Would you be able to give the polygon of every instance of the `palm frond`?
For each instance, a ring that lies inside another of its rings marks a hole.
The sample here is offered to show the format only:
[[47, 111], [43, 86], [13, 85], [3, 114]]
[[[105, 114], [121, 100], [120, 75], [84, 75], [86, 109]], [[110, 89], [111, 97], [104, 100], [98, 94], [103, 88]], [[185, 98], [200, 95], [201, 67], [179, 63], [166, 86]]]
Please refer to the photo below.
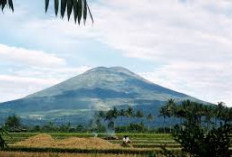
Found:
[[13, 0], [0, 0], [0, 7], [2, 10], [3, 11], [6, 6], [10, 6], [9, 7], [13, 12], [14, 10]]
[[[54, 0], [54, 8], [55, 14], [57, 17], [59, 13], [62, 19], [63, 18], [65, 17], [65, 14], [67, 14], [67, 17], [69, 21], [72, 14], [74, 15], [73, 17], [76, 24], [77, 20], [79, 25], [82, 19], [84, 22], [85, 23], [87, 19], [87, 15], [89, 14], [89, 16], [92, 22], [94, 22], [93, 17], [91, 13], [90, 9], [88, 5], [87, 0]], [[0, 0], [0, 7], [2, 10], [3, 11], [7, 5], [13, 12], [14, 10], [13, 0]], [[52, 0], [45, 0], [45, 12], [47, 12], [49, 8], [50, 2]]]
[[[55, 14], [57, 17], [59, 12], [62, 19], [63, 18], [65, 17], [65, 14], [67, 14], [67, 17], [69, 21], [72, 14], [74, 15], [73, 17], [76, 24], [77, 20], [79, 25], [82, 19], [83, 20], [85, 24], [87, 18], [87, 14], [89, 14], [90, 17], [92, 22], [94, 22], [93, 17], [91, 13], [90, 9], [88, 5], [87, 0], [54, 0], [54, 8]], [[45, 9], [46, 13], [49, 7], [50, 1], [51, 0], [45, 0]]]

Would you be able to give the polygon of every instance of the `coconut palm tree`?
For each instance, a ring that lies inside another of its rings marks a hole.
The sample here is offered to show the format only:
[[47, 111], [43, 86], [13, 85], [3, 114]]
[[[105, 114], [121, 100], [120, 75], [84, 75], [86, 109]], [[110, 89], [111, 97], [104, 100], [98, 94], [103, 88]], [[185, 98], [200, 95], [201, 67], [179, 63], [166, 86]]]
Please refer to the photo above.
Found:
[[144, 113], [143, 112], [139, 110], [139, 111], [136, 112], [135, 116], [138, 118], [143, 118], [144, 117]]
[[165, 132], [165, 120], [167, 116], [167, 107], [166, 106], [162, 106], [159, 111], [159, 117], [163, 117], [163, 124], [164, 134]]
[[183, 122], [183, 120], [186, 116], [186, 112], [185, 109], [182, 104], [177, 106], [176, 105], [175, 114], [174, 112], [175, 117], [179, 118], [180, 120], [180, 124], [184, 123]]
[[129, 109], [126, 110], [126, 116], [129, 117], [133, 117], [134, 115], [133, 114], [134, 112], [132, 107], [131, 106], [127, 108]]
[[118, 112], [118, 117], [119, 115], [121, 122], [123, 118], [125, 115], [126, 117], [126, 113], [124, 109], [122, 109]]
[[[57, 16], [59, 12], [61, 18], [64, 18], [66, 12], [67, 14], [68, 21], [70, 19], [72, 12], [73, 14], [75, 24], [78, 20], [78, 24], [80, 24], [82, 18], [84, 20], [84, 24], [87, 18], [87, 14], [89, 13], [89, 15], [93, 23], [93, 18], [89, 7], [87, 1], [88, 0], [54, 0], [54, 7], [55, 15]], [[0, 0], [0, 6], [2, 10], [3, 11], [7, 5], [12, 11], [14, 11], [14, 7], [13, 0]], [[49, 7], [50, 0], [45, 0], [45, 11], [46, 13]]]
[[211, 119], [214, 118], [214, 106], [210, 105], [206, 105], [203, 107], [205, 119], [206, 124], [206, 128], [209, 129], [210, 124], [212, 124]]
[[175, 100], [173, 99], [169, 99], [166, 104], [166, 110], [167, 108], [166, 114], [167, 112], [167, 117], [170, 118], [170, 131], [171, 133], [173, 122], [173, 118], [172, 117], [176, 116], [174, 115], [175, 111], [175, 105], [176, 107]]
[[[146, 116], [147, 121], [151, 123], [152, 122], [154, 121], [154, 117], [151, 113]], [[150, 130], [150, 125], [148, 125], [148, 130]]]
[[147, 117], [146, 117], [149, 122], [152, 122], [154, 120], [154, 116], [150, 113], [150, 115], [149, 113]]
[[218, 102], [218, 105], [216, 109], [216, 116], [220, 123], [222, 121], [225, 113], [224, 114], [225, 108], [225, 103], [223, 102]]
[[105, 120], [109, 120], [110, 121], [114, 119], [114, 120], [117, 119], [118, 115], [118, 111], [116, 107], [114, 107], [114, 108], [108, 111], [105, 115]]

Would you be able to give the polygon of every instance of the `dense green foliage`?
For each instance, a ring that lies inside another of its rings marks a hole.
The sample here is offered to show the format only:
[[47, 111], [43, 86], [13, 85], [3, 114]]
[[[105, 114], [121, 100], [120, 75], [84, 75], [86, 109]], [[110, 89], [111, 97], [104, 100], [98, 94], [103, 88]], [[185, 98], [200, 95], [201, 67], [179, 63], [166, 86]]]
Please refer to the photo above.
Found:
[[5, 124], [5, 128], [10, 131], [20, 131], [20, 130], [22, 126], [20, 117], [16, 116], [17, 115], [14, 115], [10, 116], [6, 119]]
[[160, 109], [161, 116], [183, 119], [179, 124], [175, 125], [173, 132], [174, 139], [179, 143], [180, 143], [183, 148], [183, 152], [189, 153], [195, 157], [217, 157], [221, 156], [225, 157], [229, 157], [230, 153], [229, 149], [231, 141], [230, 134], [232, 130], [231, 120], [232, 122], [232, 109], [225, 106], [221, 102], [217, 105], [205, 105], [194, 102], [188, 100], [184, 101], [180, 104], [175, 104], [174, 100], [170, 100], [167, 104]]

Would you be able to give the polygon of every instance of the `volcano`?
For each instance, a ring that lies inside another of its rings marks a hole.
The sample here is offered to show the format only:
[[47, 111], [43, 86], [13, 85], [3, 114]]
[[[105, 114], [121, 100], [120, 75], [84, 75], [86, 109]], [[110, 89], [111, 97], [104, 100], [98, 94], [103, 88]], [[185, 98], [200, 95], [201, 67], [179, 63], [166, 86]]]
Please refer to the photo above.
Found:
[[97, 67], [77, 76], [60, 83], [56, 85], [20, 99], [3, 103], [0, 104], [0, 119], [3, 120], [10, 115], [15, 114], [21, 117], [26, 124], [40, 124], [51, 121], [58, 123], [70, 122], [73, 124], [86, 124], [92, 118], [95, 111], [104, 110], [108, 110], [115, 106], [120, 107], [131, 106], [135, 108], [140, 109], [147, 113], [150, 112], [157, 114], [160, 106], [161, 106], [170, 98], [174, 99], [178, 102], [188, 99], [195, 101], [200, 101], [200, 100], [179, 92], [157, 85], [122, 67], [113, 67], [109, 68], [103, 67]]

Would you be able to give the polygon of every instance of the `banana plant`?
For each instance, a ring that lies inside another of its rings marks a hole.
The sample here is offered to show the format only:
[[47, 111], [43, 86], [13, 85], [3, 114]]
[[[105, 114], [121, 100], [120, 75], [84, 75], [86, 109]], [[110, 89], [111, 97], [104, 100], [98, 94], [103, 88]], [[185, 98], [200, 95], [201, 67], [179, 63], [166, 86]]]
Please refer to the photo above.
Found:
[[[93, 17], [88, 4], [87, 1], [88, 0], [53, 0], [54, 9], [55, 13], [56, 16], [60, 15], [61, 18], [64, 18], [66, 13], [68, 20], [69, 21], [72, 14], [73, 12], [73, 17], [76, 24], [77, 21], [79, 25], [82, 19], [83, 20], [85, 24], [87, 17], [88, 13], [91, 19], [93, 23], [94, 22]], [[14, 5], [13, 0], [0, 0], [0, 7], [2, 10], [3, 11], [6, 7], [7, 5], [14, 13]], [[51, 0], [45, 0], [45, 12], [47, 12], [49, 5], [51, 2]]]

